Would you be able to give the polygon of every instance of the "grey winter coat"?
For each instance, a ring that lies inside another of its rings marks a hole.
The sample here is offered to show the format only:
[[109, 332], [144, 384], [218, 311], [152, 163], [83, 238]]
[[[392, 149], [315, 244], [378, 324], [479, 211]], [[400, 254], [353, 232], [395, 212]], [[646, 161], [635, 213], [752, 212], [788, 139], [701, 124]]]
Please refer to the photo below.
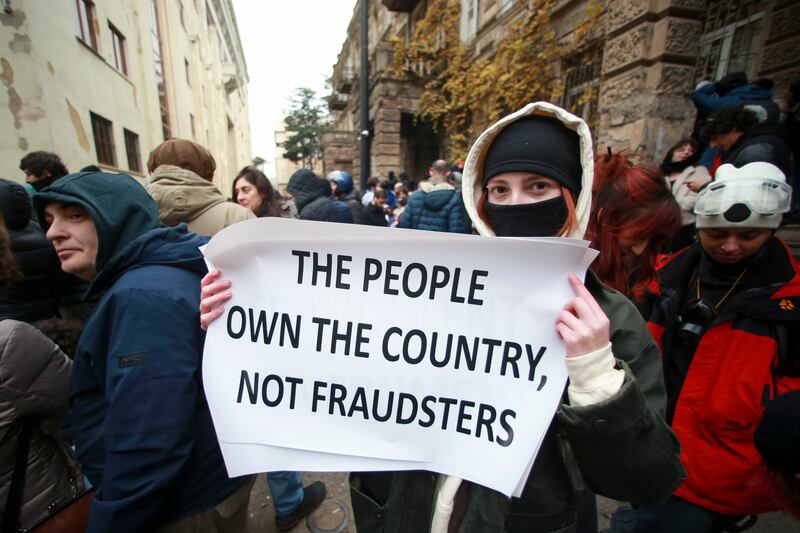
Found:
[[66, 454], [71, 456], [69, 449], [58, 437], [57, 431], [68, 408], [72, 363], [52, 341], [30, 325], [12, 320], [1, 320], [0, 325], [0, 511], [5, 518], [7, 500], [24, 418], [28, 417], [32, 421], [32, 425], [20, 526], [27, 528], [48, 514], [48, 506], [69, 501], [73, 495], [73, 490], [82, 487], [82, 481], [74, 488], [65, 461]]

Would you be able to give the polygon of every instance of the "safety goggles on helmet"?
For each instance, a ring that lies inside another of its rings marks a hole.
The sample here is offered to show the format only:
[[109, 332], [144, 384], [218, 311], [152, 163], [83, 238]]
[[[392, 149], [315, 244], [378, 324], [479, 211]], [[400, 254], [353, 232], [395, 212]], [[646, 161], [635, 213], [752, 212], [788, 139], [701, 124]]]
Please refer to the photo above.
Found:
[[698, 215], [711, 216], [722, 215], [735, 204], [744, 204], [753, 212], [763, 215], [773, 215], [788, 212], [790, 207], [792, 188], [784, 182], [768, 178], [736, 178], [717, 182], [713, 182], [700, 192], [693, 212]]

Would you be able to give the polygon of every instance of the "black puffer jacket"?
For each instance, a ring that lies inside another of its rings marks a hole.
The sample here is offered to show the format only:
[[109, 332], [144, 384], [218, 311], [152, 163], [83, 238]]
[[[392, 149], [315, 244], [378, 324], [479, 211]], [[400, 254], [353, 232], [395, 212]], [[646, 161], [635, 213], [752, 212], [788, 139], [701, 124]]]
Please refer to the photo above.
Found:
[[60, 270], [60, 264], [55, 251], [36, 221], [32, 217], [32, 208], [26, 191], [20, 184], [6, 180], [0, 180], [0, 211], [8, 229], [11, 242], [11, 249], [23, 275], [22, 279], [0, 285], [0, 319], [13, 319], [26, 322], [55, 317], [57, 313], [57, 301], [56, 297]]
[[330, 183], [315, 175], [312, 170], [302, 169], [295, 172], [291, 177], [287, 186], [287, 191], [292, 194], [301, 220], [351, 223], [353, 222], [349, 207], [345, 203], [334, 200], [331, 195]]
[[753, 162], [767, 162], [775, 165], [790, 179], [792, 172], [792, 152], [786, 140], [786, 133], [781, 127], [766, 125], [757, 125], [747, 130], [736, 142], [724, 157], [723, 163], [730, 163], [737, 167]]

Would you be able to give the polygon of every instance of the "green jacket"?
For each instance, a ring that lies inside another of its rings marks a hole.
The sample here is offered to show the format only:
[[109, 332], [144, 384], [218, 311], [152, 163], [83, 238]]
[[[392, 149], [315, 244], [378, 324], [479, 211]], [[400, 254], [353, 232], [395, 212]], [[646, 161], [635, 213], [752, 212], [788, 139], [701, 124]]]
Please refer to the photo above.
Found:
[[[669, 497], [685, 476], [679, 457], [679, 444], [663, 418], [666, 402], [659, 352], [635, 306], [621, 294], [603, 285], [590, 273], [585, 284], [610, 319], [612, 350], [626, 377], [621, 389], [609, 400], [583, 407], [570, 407], [566, 394], [549, 428], [521, 497], [508, 499], [500, 493], [469, 482], [469, 502], [459, 529], [460, 533], [497, 532], [574, 532], [575, 516], [575, 491], [582, 489], [584, 483], [598, 494], [615, 499], [640, 503], [658, 503]], [[428, 532], [432, 518], [437, 476], [430, 471], [355, 474], [351, 475], [351, 495], [357, 528], [360, 533]]]

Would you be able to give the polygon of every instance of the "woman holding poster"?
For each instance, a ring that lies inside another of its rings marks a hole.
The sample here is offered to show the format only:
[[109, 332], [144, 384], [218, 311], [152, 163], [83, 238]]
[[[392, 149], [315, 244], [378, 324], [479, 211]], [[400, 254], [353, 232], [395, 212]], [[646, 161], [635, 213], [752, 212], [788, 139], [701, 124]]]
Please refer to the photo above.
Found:
[[[565, 344], [570, 385], [546, 435], [520, 498], [508, 499], [500, 493], [474, 483], [422, 471], [353, 474], [351, 492], [357, 527], [360, 532], [458, 531], [464, 533], [487, 532], [548, 532], [575, 531], [576, 493], [587, 485], [596, 492], [615, 499], [638, 502], [659, 502], [669, 497], [683, 477], [677, 441], [662, 418], [666, 402], [658, 350], [636, 308], [622, 295], [601, 285], [590, 273], [585, 286], [575, 275], [568, 276], [576, 296], [554, 320], [554, 325]], [[463, 181], [464, 204], [478, 232], [486, 236], [531, 237], [557, 236], [582, 238], [589, 221], [593, 173], [592, 143], [589, 129], [581, 119], [547, 103], [534, 103], [492, 125], [477, 139], [466, 162]], [[201, 322], [205, 326], [222, 314], [221, 304], [230, 297], [229, 285], [214, 271], [203, 280]]]

